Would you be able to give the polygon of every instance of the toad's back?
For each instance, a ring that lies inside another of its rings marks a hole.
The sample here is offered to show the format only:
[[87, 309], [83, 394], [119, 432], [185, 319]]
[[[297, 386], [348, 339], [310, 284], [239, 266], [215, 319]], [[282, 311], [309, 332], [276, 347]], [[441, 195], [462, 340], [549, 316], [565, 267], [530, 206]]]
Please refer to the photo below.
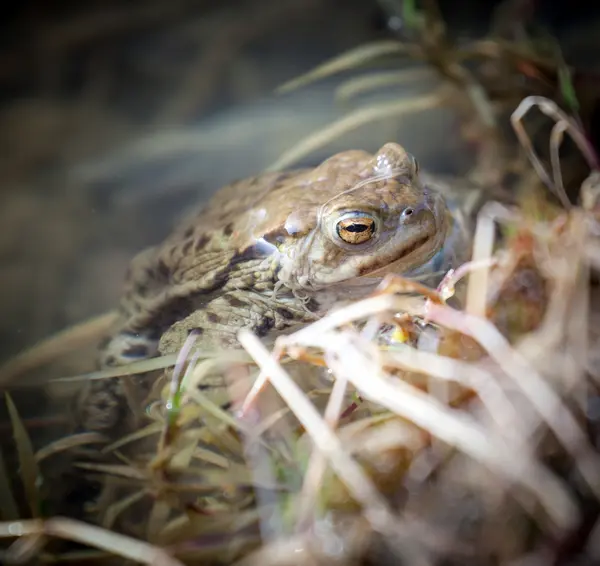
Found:
[[217, 192], [208, 205], [183, 220], [162, 244], [144, 251], [133, 260], [126, 281], [119, 324], [101, 352], [102, 366], [119, 365], [179, 349], [190, 331], [195, 329], [206, 344], [231, 345], [240, 327], [249, 328], [260, 335], [317, 318], [332, 301], [350, 291], [358, 295], [366, 293], [388, 271], [404, 273], [427, 263], [442, 247], [448, 232], [448, 212], [442, 197], [420, 181], [416, 160], [400, 146], [389, 142], [373, 155], [363, 151], [346, 151], [332, 157], [313, 169], [265, 174], [228, 185]]

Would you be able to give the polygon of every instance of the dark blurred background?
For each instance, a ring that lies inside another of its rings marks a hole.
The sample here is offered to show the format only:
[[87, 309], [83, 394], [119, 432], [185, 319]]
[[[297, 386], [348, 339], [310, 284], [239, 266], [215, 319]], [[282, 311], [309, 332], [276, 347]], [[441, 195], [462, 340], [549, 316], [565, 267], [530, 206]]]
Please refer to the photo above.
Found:
[[[16, 2], [4, 7], [0, 25], [0, 294], [0, 360], [52, 332], [115, 306], [125, 268], [133, 252], [162, 238], [180, 213], [228, 181], [259, 171], [304, 136], [340, 116], [332, 98], [335, 81], [312, 86], [290, 96], [276, 97], [271, 92], [281, 83], [350, 48], [378, 38], [392, 37], [400, 22], [392, 16], [397, 0], [282, 0], [40, 1]], [[447, 151], [453, 130], [452, 117], [434, 113], [400, 124], [374, 125], [342, 140], [313, 159], [348, 146], [373, 149], [394, 136], [412, 148], [432, 168], [461, 161], [460, 148]], [[511, 2], [549, 28], [560, 40], [567, 59], [594, 71], [598, 55], [598, 3], [580, 0], [539, 2]], [[484, 35], [492, 14], [501, 2], [447, 0], [439, 3], [454, 34], [466, 36]], [[406, 87], [406, 97], [427, 91], [427, 84], [419, 91]]]

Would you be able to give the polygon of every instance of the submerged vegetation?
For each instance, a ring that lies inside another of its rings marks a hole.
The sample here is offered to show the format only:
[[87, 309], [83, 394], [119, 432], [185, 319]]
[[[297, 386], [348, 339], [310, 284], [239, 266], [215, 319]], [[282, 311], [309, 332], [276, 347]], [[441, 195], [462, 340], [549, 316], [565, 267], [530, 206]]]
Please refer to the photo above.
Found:
[[[398, 276], [388, 276], [370, 297], [333, 309], [325, 318], [266, 345], [245, 329], [239, 332], [239, 351], [199, 352], [192, 335], [179, 355], [137, 363], [129, 367], [61, 380], [112, 379], [174, 365], [173, 378], [147, 410], [150, 423], [113, 443], [95, 433], [73, 434], [35, 452], [12, 398], [6, 393], [20, 474], [11, 476], [0, 458], [0, 536], [11, 541], [2, 558], [7, 562], [88, 562], [119, 557], [147, 564], [359, 564], [399, 558], [406, 564], [530, 564], [563, 564], [567, 557], [589, 563], [600, 560], [600, 460], [597, 407], [600, 370], [595, 349], [600, 335], [597, 287], [592, 283], [600, 264], [597, 155], [589, 140], [585, 106], [579, 102], [572, 75], [552, 40], [536, 38], [514, 41], [501, 33], [501, 20], [485, 39], [455, 46], [433, 1], [428, 0], [419, 12], [411, 2], [400, 3], [410, 36], [361, 47], [282, 87], [282, 92], [337, 73], [402, 56], [428, 64], [415, 69], [378, 71], [342, 84], [337, 93], [344, 102], [370, 89], [388, 89], [391, 100], [357, 110], [286, 152], [272, 168], [284, 168], [348, 130], [371, 121], [449, 103], [463, 119], [463, 133], [475, 141], [477, 164], [470, 176], [489, 192], [489, 200], [476, 212], [472, 257], [430, 288]], [[67, 456], [73, 471], [103, 483], [103, 492], [85, 507], [86, 517], [55, 516], [45, 497], [53, 489], [51, 468]], [[6, 388], [22, 370], [44, 363], [111, 321], [108, 315], [27, 352], [0, 372], [0, 382]], [[414, 100], [394, 101], [392, 87], [432, 70], [446, 79], [441, 90]], [[217, 377], [226, 385], [217, 389], [201, 387]], [[561, 156], [564, 138], [569, 138], [568, 154]], [[55, 544], [58, 538], [85, 546]]]

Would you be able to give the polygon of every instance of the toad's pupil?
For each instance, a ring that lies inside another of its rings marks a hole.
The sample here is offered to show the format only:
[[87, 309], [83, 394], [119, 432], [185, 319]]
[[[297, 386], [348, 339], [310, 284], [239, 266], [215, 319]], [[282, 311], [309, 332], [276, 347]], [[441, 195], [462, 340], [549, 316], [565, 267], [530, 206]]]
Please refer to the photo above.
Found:
[[367, 231], [369, 228], [369, 226], [364, 224], [351, 224], [345, 228], [347, 232], [355, 233], [359, 233]]

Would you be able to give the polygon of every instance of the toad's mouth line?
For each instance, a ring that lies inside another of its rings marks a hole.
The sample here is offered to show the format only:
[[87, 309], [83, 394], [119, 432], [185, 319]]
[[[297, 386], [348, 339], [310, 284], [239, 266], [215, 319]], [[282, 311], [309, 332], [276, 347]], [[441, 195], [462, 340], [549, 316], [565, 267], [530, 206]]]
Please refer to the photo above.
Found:
[[[375, 269], [366, 271], [360, 273], [358, 277], [365, 277], [372, 276], [379, 273], [384, 273], [398, 262], [427, 244], [431, 239], [431, 235], [426, 235], [420, 238], [419, 238], [400, 251], [400, 253], [385, 265]], [[430, 258], [428, 257], [423, 260], [424, 263]]]

